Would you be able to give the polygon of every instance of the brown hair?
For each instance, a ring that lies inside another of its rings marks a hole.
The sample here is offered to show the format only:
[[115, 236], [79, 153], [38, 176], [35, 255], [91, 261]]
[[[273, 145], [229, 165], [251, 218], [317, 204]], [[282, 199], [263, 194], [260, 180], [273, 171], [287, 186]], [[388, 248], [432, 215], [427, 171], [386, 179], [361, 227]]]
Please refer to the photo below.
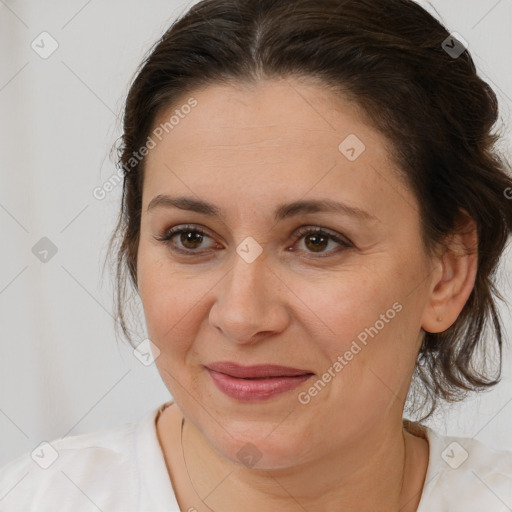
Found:
[[[502, 333], [495, 298], [503, 299], [492, 281], [512, 227], [512, 201], [507, 199], [506, 192], [512, 185], [507, 164], [495, 148], [499, 136], [492, 130], [498, 117], [498, 104], [494, 92], [477, 74], [474, 63], [467, 50], [456, 56], [448, 54], [445, 46], [449, 33], [443, 25], [415, 2], [406, 0], [202, 0], [175, 21], [155, 44], [139, 67], [126, 99], [122, 143], [118, 150], [118, 163], [125, 171], [120, 215], [109, 245], [109, 253], [116, 241], [116, 316], [126, 338], [133, 344], [126, 322], [125, 304], [127, 271], [135, 293], [137, 289], [136, 271], [145, 159], [139, 161], [132, 158], [145, 144], [158, 115], [201, 86], [224, 83], [252, 83], [269, 78], [293, 77], [313, 81], [356, 102], [370, 123], [386, 137], [403, 178], [417, 198], [425, 249], [432, 254], [455, 229], [462, 209], [475, 220], [478, 236], [478, 267], [475, 285], [456, 322], [443, 333], [425, 333], [411, 388], [422, 397], [422, 407], [429, 406], [427, 417], [434, 411], [439, 398], [449, 401], [461, 400], [469, 392], [491, 387], [501, 379]], [[496, 334], [494, 378], [488, 374], [485, 355], [490, 348], [483, 336], [489, 322]], [[458, 41], [449, 39], [452, 48]]]

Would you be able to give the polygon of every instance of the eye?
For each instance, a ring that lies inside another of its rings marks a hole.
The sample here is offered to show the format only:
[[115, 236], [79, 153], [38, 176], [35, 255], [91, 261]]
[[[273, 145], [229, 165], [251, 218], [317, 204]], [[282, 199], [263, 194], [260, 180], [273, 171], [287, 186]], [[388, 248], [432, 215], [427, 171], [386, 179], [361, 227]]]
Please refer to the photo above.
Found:
[[[177, 226], [167, 231], [162, 236], [156, 236], [155, 239], [166, 244], [170, 249], [179, 253], [189, 254], [202, 252], [196, 250], [201, 244], [205, 237], [210, 238], [201, 228], [191, 225], [183, 225], [181, 226]], [[178, 246], [171, 240], [179, 234], [178, 240], [182, 247]]]
[[[352, 243], [338, 234], [318, 227], [310, 227], [306, 226], [300, 228], [294, 235], [295, 242], [303, 238], [304, 238], [304, 245], [306, 248], [306, 252], [311, 252], [314, 254], [321, 254], [321, 257], [327, 257], [346, 249], [355, 247]], [[338, 249], [331, 250], [327, 252], [323, 250], [328, 246], [330, 241], [333, 241], [340, 246]]]
[[[313, 227], [303, 226], [292, 236], [295, 243], [304, 237], [305, 252], [322, 255], [320, 257], [330, 256], [343, 250], [355, 247], [352, 243], [338, 234], [318, 227]], [[197, 250], [203, 243], [206, 238], [212, 239], [204, 230], [197, 226], [191, 225], [184, 225], [174, 227], [168, 230], [162, 236], [155, 236], [155, 239], [166, 244], [171, 250], [179, 253], [188, 255], [199, 254], [209, 249], [207, 247], [203, 251]], [[326, 252], [325, 250], [331, 241], [341, 247]], [[177, 237], [177, 242], [172, 240]]]

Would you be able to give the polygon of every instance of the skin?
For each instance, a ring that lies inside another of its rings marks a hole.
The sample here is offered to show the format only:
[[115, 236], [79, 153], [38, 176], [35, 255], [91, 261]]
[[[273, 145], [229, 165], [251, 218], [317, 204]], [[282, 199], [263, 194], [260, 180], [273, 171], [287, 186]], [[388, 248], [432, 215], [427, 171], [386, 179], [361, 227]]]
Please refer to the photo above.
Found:
[[[214, 511], [309, 510], [416, 511], [428, 465], [428, 442], [403, 430], [402, 414], [423, 331], [443, 332], [456, 320], [474, 285], [477, 255], [463, 254], [462, 249], [476, 246], [476, 233], [471, 218], [460, 225], [468, 229], [454, 236], [448, 251], [430, 259], [422, 248], [417, 200], [397, 176], [386, 138], [369, 125], [354, 103], [327, 92], [317, 84], [288, 79], [260, 82], [256, 85], [213, 85], [193, 92], [199, 104], [147, 154], [137, 266], [138, 285], [150, 339], [160, 349], [156, 365], [175, 402], [158, 417], [157, 431], [180, 507]], [[403, 307], [306, 406], [296, 397], [312, 385], [311, 379], [294, 390], [261, 402], [238, 402], [219, 391], [202, 365], [227, 359], [242, 364], [279, 364], [313, 371], [318, 380], [366, 327], [370, 327], [397, 302]], [[377, 218], [365, 221], [333, 212], [308, 213], [276, 222], [272, 213], [279, 204], [310, 198], [330, 199], [359, 207]], [[179, 209], [160, 207], [147, 211], [150, 200], [160, 194], [192, 196], [215, 204], [224, 211], [224, 219]], [[173, 239], [174, 247], [201, 253], [188, 256], [173, 252], [170, 245], [155, 239], [172, 227], [187, 224], [203, 228], [208, 235], [194, 243], [177, 234]], [[347, 238], [353, 246], [346, 249], [328, 237], [316, 250], [308, 234], [295, 241], [293, 234], [300, 226], [319, 227]], [[337, 147], [350, 134], [356, 134], [367, 148], [355, 161], [349, 161]], [[235, 248], [250, 235], [264, 250], [251, 264], [240, 257]], [[250, 441], [262, 454], [255, 467], [246, 467], [237, 459], [237, 451]], [[179, 428], [183, 415], [186, 419], [183, 436], [186, 466], [181, 454]], [[177, 105], [161, 113], [154, 126], [168, 119]]]

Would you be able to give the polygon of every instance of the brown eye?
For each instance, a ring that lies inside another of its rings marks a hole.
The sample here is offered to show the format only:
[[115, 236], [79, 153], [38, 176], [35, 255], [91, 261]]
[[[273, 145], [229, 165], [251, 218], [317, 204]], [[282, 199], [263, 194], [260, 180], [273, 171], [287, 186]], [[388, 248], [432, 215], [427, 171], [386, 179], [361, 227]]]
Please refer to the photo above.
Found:
[[304, 241], [305, 239], [305, 245], [314, 252], [320, 252], [328, 246], [329, 238], [321, 234], [316, 233], [312, 233], [305, 236]]
[[[294, 236], [295, 243], [304, 238], [304, 243], [305, 249], [301, 251], [311, 254], [317, 254], [321, 257], [325, 257], [333, 255], [343, 250], [354, 247], [353, 244], [336, 233], [332, 233], [320, 228], [305, 227], [300, 229]], [[206, 239], [212, 239], [201, 228], [191, 225], [175, 226], [160, 236], [154, 237], [159, 241], [163, 242], [173, 251], [187, 255], [198, 255], [212, 248], [211, 246], [201, 248]], [[332, 242], [340, 247], [325, 251]]]
[[179, 239], [181, 244], [188, 249], [195, 249], [202, 243], [204, 235], [196, 231], [192, 231], [186, 230], [188, 231], [183, 231], [179, 233], [180, 235]]
[[[159, 241], [165, 243], [171, 250], [185, 254], [198, 254], [203, 251], [197, 249], [201, 247], [201, 246], [206, 238], [210, 238], [200, 227], [186, 226], [177, 226], [167, 231], [161, 236], [154, 237]], [[172, 239], [177, 239], [177, 242]]]
[[[303, 238], [305, 247], [307, 252], [319, 254], [322, 257], [330, 256], [343, 250], [354, 247], [352, 243], [335, 233], [331, 233], [321, 228], [314, 228], [306, 227], [300, 229], [294, 236], [295, 240], [298, 241]], [[331, 241], [335, 242], [340, 248], [328, 251], [325, 251]]]

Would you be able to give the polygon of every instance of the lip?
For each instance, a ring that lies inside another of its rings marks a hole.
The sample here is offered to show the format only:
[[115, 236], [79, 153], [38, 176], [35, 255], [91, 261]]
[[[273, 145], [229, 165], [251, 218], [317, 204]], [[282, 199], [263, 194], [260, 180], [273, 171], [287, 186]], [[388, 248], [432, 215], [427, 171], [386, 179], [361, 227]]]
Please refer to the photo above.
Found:
[[[277, 395], [294, 389], [315, 374], [309, 371], [275, 365], [265, 365], [241, 366], [234, 363], [219, 363], [206, 365], [208, 372], [218, 389], [228, 396], [240, 401], [259, 401], [269, 399]], [[217, 369], [222, 368], [222, 372]]]
[[291, 377], [314, 373], [308, 370], [307, 370], [271, 364], [244, 366], [228, 361], [226, 362], [216, 362], [206, 365], [207, 368], [216, 372], [239, 378], [261, 378], [268, 377]]

